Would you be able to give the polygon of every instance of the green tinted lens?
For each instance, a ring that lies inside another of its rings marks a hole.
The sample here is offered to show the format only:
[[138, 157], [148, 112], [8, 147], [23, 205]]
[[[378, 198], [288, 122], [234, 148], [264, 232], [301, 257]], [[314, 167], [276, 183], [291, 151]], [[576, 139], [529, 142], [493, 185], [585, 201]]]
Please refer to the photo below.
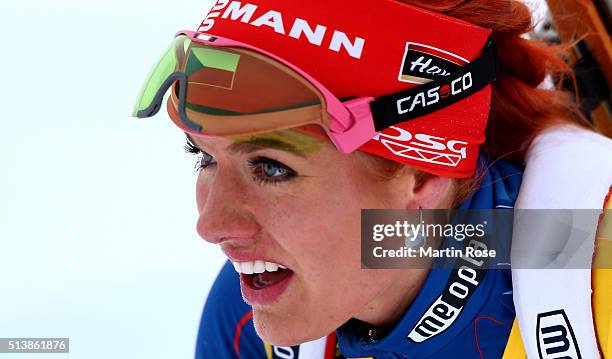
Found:
[[240, 59], [240, 55], [221, 50], [206, 48], [193, 47], [191, 50], [185, 71], [188, 76], [204, 68], [208, 68], [226, 71], [230, 73], [235, 73]]
[[178, 66], [177, 51], [184, 52], [188, 46], [190, 41], [186, 36], [178, 36], [173, 42], [167, 51], [163, 55], [149, 75], [142, 88], [133, 111], [133, 116], [137, 116], [139, 112], [144, 110], [150, 107], [161, 87], [171, 74], [177, 70]]

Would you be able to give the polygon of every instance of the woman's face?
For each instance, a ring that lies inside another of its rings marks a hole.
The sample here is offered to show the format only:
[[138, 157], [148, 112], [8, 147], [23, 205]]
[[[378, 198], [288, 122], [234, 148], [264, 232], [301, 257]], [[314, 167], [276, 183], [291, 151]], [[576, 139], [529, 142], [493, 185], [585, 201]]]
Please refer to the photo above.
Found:
[[[396, 286], [401, 281], [406, 282], [405, 272], [394, 270], [361, 270], [360, 265], [360, 212], [362, 208], [405, 208], [410, 205], [410, 195], [414, 177], [403, 178], [401, 191], [393, 181], [383, 181], [372, 165], [365, 164], [366, 154], [343, 155], [327, 142], [293, 131], [282, 131], [269, 134], [238, 138], [192, 138], [196, 153], [200, 151], [198, 163], [201, 167], [197, 182], [198, 234], [206, 240], [219, 245], [228, 258], [246, 272], [259, 260], [284, 266], [287, 270], [257, 274], [241, 274], [241, 287], [244, 298], [253, 308], [255, 327], [260, 337], [269, 343], [277, 345], [292, 345], [325, 336], [352, 317], [371, 319], [382, 304], [396, 305], [407, 294]], [[409, 277], [409, 287], [424, 279], [423, 273], [415, 272], [414, 279]]]

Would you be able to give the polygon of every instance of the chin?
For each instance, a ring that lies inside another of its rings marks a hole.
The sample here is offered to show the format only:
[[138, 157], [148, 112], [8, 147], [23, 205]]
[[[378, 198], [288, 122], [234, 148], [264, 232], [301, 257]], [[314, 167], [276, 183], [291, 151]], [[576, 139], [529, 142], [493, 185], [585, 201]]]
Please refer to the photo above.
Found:
[[319, 331], [314, 328], [310, 327], [298, 316], [284, 316], [261, 312], [254, 308], [253, 313], [254, 326], [258, 335], [265, 343], [276, 346], [293, 346], [321, 338], [329, 334], [323, 330]]

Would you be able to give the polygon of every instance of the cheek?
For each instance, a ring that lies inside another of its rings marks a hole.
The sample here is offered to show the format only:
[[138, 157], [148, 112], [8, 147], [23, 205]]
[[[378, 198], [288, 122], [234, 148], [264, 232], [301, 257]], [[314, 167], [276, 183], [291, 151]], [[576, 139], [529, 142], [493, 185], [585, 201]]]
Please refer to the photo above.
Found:
[[264, 226], [278, 243], [285, 250], [301, 271], [309, 279], [308, 283], [313, 286], [332, 271], [339, 276], [347, 275], [360, 269], [360, 260], [361, 208], [369, 205], [361, 198], [345, 187], [336, 189], [325, 187], [325, 192], [318, 189], [298, 191], [298, 195], [277, 198], [276, 203], [269, 203], [266, 207], [271, 210], [269, 220]]
[[255, 310], [256, 326], [259, 334], [271, 341], [279, 341], [284, 344], [310, 340], [329, 334], [363, 306], [361, 299], [354, 301], [355, 283], [361, 283], [360, 274], [360, 209], [355, 200], [338, 193], [332, 195], [320, 195], [316, 192], [304, 191], [298, 196], [279, 197], [275, 204], [269, 204], [269, 222], [264, 226], [276, 243], [295, 271], [296, 275], [290, 291], [281, 303], [271, 311]]

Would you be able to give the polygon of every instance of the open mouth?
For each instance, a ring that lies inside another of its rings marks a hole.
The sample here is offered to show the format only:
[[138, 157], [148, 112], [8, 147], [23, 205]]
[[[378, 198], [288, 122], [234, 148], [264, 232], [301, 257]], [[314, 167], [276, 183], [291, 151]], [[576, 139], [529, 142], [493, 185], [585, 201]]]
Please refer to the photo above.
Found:
[[241, 278], [247, 286], [254, 290], [260, 290], [265, 289], [281, 282], [289, 277], [292, 273], [292, 271], [286, 267], [280, 264], [272, 262], [267, 262], [260, 260], [255, 261], [237, 262], [233, 262], [234, 267], [237, 272], [241, 274]]

